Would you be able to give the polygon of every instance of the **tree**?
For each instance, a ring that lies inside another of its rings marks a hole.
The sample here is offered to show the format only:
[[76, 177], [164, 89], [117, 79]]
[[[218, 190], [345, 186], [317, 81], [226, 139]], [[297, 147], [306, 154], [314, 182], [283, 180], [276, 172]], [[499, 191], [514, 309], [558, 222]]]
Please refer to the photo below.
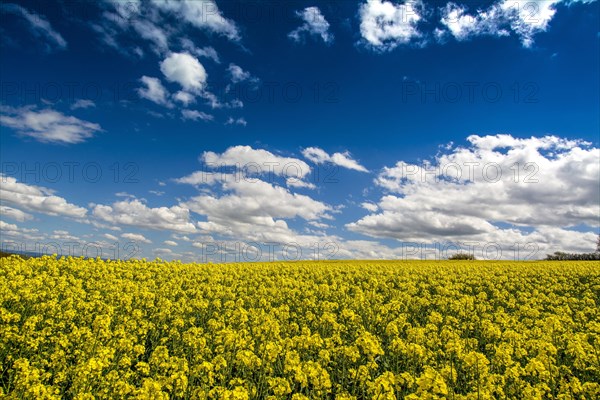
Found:
[[475, 256], [472, 254], [461, 252], [460, 252], [453, 255], [448, 258], [450, 260], [476, 260]]

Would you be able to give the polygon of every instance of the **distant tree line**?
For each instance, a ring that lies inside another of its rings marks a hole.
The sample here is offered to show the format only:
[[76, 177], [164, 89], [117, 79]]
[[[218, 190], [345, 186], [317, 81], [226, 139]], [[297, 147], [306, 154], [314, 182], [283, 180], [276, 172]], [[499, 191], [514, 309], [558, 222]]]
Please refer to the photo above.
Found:
[[583, 261], [592, 260], [600, 260], [600, 236], [599, 234], [597, 241], [596, 247], [596, 251], [591, 253], [570, 253], [562, 252], [558, 251], [552, 254], [547, 255], [546, 260], [560, 261], [567, 260], [579, 260]]

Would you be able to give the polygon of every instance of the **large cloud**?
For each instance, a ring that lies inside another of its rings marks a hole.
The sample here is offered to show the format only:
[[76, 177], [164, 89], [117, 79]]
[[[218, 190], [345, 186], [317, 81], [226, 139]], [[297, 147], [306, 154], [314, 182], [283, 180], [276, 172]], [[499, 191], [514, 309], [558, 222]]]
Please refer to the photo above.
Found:
[[[199, 171], [188, 176], [177, 180], [177, 182], [195, 185], [204, 190], [208, 188], [220, 188], [221, 196], [211, 193], [195, 196], [181, 205], [207, 219], [197, 224], [204, 233], [222, 235], [243, 240], [277, 241], [308, 240], [307, 238], [300, 238], [296, 232], [289, 228], [286, 220], [299, 218], [305, 221], [316, 221], [322, 218], [328, 218], [333, 208], [308, 196], [295, 193], [274, 183], [258, 179], [257, 176], [268, 176], [281, 179], [291, 186], [296, 186], [289, 183], [290, 178], [286, 172], [290, 165], [294, 168], [295, 173], [302, 177], [311, 170], [302, 160], [286, 157], [282, 157], [261, 149], [253, 149], [247, 146], [235, 146], [220, 154], [209, 152], [203, 154], [202, 161], [213, 168], [222, 166], [234, 168], [229, 172]], [[249, 170], [256, 173], [250, 175]]]
[[470, 147], [457, 148], [446, 154], [438, 155], [433, 162], [418, 165], [402, 162], [383, 170], [376, 180], [378, 185], [390, 192], [379, 200], [378, 210], [346, 226], [351, 230], [375, 237], [397, 239], [403, 241], [429, 242], [449, 240], [458, 241], [472, 240], [507, 244], [517, 241], [547, 242], [550, 232], [560, 232], [567, 237], [593, 235], [567, 229], [579, 226], [600, 227], [598, 183], [600, 179], [600, 150], [582, 142], [566, 140], [551, 136], [538, 138], [520, 139], [508, 135], [486, 136], [473, 136], [468, 138]]

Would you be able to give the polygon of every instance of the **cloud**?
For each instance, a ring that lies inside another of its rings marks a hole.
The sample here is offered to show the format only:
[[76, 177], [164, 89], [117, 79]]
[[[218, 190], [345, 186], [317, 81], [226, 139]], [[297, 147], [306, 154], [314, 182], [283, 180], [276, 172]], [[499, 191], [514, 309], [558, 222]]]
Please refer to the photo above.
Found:
[[96, 107], [96, 105], [93, 101], [85, 99], [78, 99], [78, 100], [74, 102], [71, 106], [72, 111], [73, 110], [80, 109], [84, 109]]
[[290, 187], [302, 188], [315, 189], [316, 187], [317, 186], [312, 183], [308, 182], [294, 178], [290, 178], [286, 179], [286, 186]]
[[15, 220], [15, 221], [22, 222], [33, 219], [33, 216], [18, 209], [6, 206], [0, 205], [0, 216], [5, 217]]
[[6, 202], [26, 210], [54, 216], [63, 216], [75, 218], [82, 218], [88, 213], [86, 209], [67, 202], [64, 198], [60, 197], [54, 195], [52, 190], [44, 187], [30, 185], [18, 182], [15, 178], [0, 174], [0, 198], [2, 202]]
[[498, 8], [492, 8], [487, 11], [480, 11], [475, 17], [466, 13], [467, 8], [464, 6], [460, 6], [454, 3], [448, 3], [442, 10], [441, 22], [456, 39], [461, 41], [468, 39], [473, 36], [482, 35], [486, 35], [505, 36], [509, 34], [508, 30], [500, 28], [499, 21]]
[[136, 242], [149, 244], [153, 242], [140, 234], [128, 233], [124, 233], [120, 235], [122, 238], [130, 240]]
[[213, 47], [207, 46], [200, 48], [196, 47], [194, 43], [188, 38], [181, 38], [181, 44], [184, 50], [186, 50], [189, 52], [198, 56], [208, 58], [215, 62], [215, 63], [220, 64], [221, 62], [220, 58], [217, 52]]
[[118, 241], [118, 238], [115, 236], [111, 234], [107, 233], [103, 234], [102, 236], [105, 238], [112, 241]]
[[165, 244], [169, 246], [178, 246], [178, 243], [174, 241], [169, 240], [165, 240], [167, 241], [164, 241], [164, 245]]
[[195, 102], [195, 96], [190, 93], [183, 91], [179, 91], [173, 95], [173, 99], [181, 103], [185, 106]]
[[217, 179], [212, 182], [220, 185], [226, 194], [219, 197], [211, 195], [202, 195], [194, 197], [182, 204], [195, 213], [205, 216], [207, 220], [198, 223], [198, 227], [206, 234], [217, 234], [231, 237], [240, 240], [247, 240], [287, 242], [297, 239], [297, 234], [288, 227], [285, 219], [300, 218], [307, 221], [319, 220], [321, 218], [327, 218], [327, 213], [332, 210], [330, 206], [304, 195], [293, 193], [282, 187], [259, 180], [251, 181], [241, 180]]
[[184, 233], [194, 233], [196, 229], [193, 223], [189, 221], [189, 209], [179, 206], [150, 208], [139, 200], [135, 199], [116, 202], [111, 205], [93, 205], [92, 215], [100, 220], [113, 224], [127, 225], [142, 228], [157, 230], [166, 230]]
[[334, 41], [334, 35], [329, 32], [330, 25], [322, 14], [318, 7], [308, 7], [301, 11], [296, 11], [296, 15], [304, 21], [302, 25], [289, 33], [288, 37], [296, 42], [302, 41], [305, 35], [310, 35], [320, 37], [325, 43], [330, 44]]
[[360, 30], [362, 37], [366, 42], [368, 46], [380, 51], [388, 51], [393, 49], [402, 44], [407, 44], [423, 35], [417, 30], [417, 25], [422, 19], [420, 8], [423, 6], [420, 0], [407, 0], [400, 3], [393, 3], [389, 1], [381, 0], [367, 0], [367, 2], [362, 4], [359, 9], [360, 25]]
[[330, 155], [320, 148], [314, 147], [309, 147], [302, 151], [303, 156], [309, 160], [317, 164], [330, 163], [349, 169], [364, 172], [368, 172], [368, 170], [351, 157], [350, 152], [338, 153]]
[[75, 144], [83, 142], [93, 137], [96, 132], [102, 131], [100, 125], [82, 120], [75, 117], [65, 115], [57, 111], [50, 109], [36, 110], [35, 106], [27, 106], [19, 108], [15, 108], [7, 106], [0, 106], [0, 124], [13, 129], [21, 136], [30, 137], [36, 140], [44, 143], [67, 144]]
[[171, 82], [175, 82], [181, 85], [184, 90], [193, 93], [197, 93], [203, 90], [205, 86], [207, 78], [207, 74], [201, 63], [195, 58], [188, 53], [172, 53], [160, 63], [160, 68], [166, 79]]
[[158, 54], [165, 54], [169, 49], [168, 37], [165, 31], [160, 27], [148, 20], [134, 19], [131, 21], [131, 25], [140, 36], [141, 37], [151, 42], [153, 47], [154, 52]]
[[54, 230], [52, 234], [51, 234], [49, 238], [53, 240], [64, 241], [76, 242], [80, 242], [80, 238], [77, 237], [70, 234], [68, 231], [64, 230]]
[[249, 146], [235, 146], [227, 149], [224, 153], [204, 152], [200, 159], [206, 164], [215, 167], [222, 167], [224, 166], [235, 167], [239, 170], [243, 170], [250, 174], [267, 175], [272, 174], [289, 178], [295, 178], [300, 180], [310, 173], [310, 167], [302, 160], [290, 157], [285, 157], [276, 155], [264, 149], [254, 149]]
[[244, 117], [243, 119], [242, 117], [236, 119], [232, 117], [229, 117], [225, 123], [225, 125], [236, 125], [247, 126], [247, 122]]
[[[106, 0], [99, 3], [102, 11], [102, 20], [98, 23], [92, 25], [92, 29], [98, 33], [104, 43], [122, 53], [134, 54], [142, 58], [144, 51], [135, 45], [131, 46], [131, 41], [127, 34], [132, 32], [149, 43], [154, 52], [161, 55], [170, 53], [170, 44], [186, 40], [193, 43], [183, 35], [189, 33], [189, 25], [208, 32], [225, 36], [234, 42], [240, 40], [239, 30], [234, 22], [224, 17], [214, 1], [210, 0], [157, 0], [124, 2], [119, 0]], [[212, 48], [206, 47], [194, 53], [218, 60], [218, 57]]]
[[[473, 37], [485, 35], [492, 36], [509, 36], [511, 32], [519, 37], [524, 47], [531, 47], [534, 43], [534, 36], [539, 33], [547, 31], [550, 23], [557, 11], [557, 5], [561, 4], [570, 5], [576, 3], [590, 3], [596, 0], [541, 0], [537, 1], [521, 0], [499, 0], [485, 9], [479, 9], [469, 15], [466, 6], [451, 2], [441, 9], [442, 16], [440, 21], [448, 33], [460, 41], [467, 40]], [[441, 33], [438, 37], [444, 37]]]
[[138, 95], [142, 98], [149, 100], [157, 104], [168, 107], [172, 107], [172, 105], [168, 99], [169, 94], [166, 88], [162, 85], [161, 81], [157, 78], [145, 76], [141, 76], [140, 80], [144, 85], [146, 87], [138, 88], [137, 91]]
[[379, 208], [376, 204], [369, 202], [363, 202], [361, 205], [361, 207], [371, 212], [376, 212]]
[[239, 66], [232, 63], [232, 64], [229, 65], [228, 69], [231, 79], [234, 84], [248, 80], [252, 78], [251, 74], [249, 72], [245, 71], [240, 67]]
[[[336, 212], [332, 207], [308, 196], [295, 193], [275, 183], [259, 179], [276, 179], [289, 187], [307, 186], [315, 187], [311, 184], [299, 185], [310, 171], [310, 167], [303, 161], [295, 158], [280, 156], [263, 149], [254, 149], [249, 146], [233, 146], [222, 153], [206, 152], [199, 159], [206, 165], [203, 170], [175, 180], [179, 183], [197, 186], [203, 193], [180, 204], [196, 214], [202, 215], [205, 220], [197, 223], [198, 228], [206, 235], [217, 235], [239, 240], [275, 241], [279, 243], [297, 241], [308, 244], [317, 240], [314, 236], [300, 235], [288, 226], [287, 220], [317, 221], [322, 218], [331, 219], [329, 212]], [[219, 191], [220, 195], [214, 192]]]
[[502, 0], [499, 4], [501, 11], [510, 22], [511, 29], [519, 36], [524, 47], [530, 47], [534, 44], [533, 36], [538, 33], [546, 31], [556, 12], [555, 6], [562, 0], [544, 0], [535, 2], [520, 0]]
[[[2, 235], [11, 238], [17, 238], [25, 240], [43, 240], [45, 235], [39, 233], [38, 229], [30, 229], [18, 227], [17, 225], [4, 222], [0, 220], [0, 232], [2, 232]], [[2, 249], [6, 251], [6, 250], [12, 248], [14, 244], [15, 251], [21, 247], [19, 243], [12, 243], [8, 241], [3, 240], [2, 245]]]
[[233, 21], [224, 18], [216, 3], [211, 0], [204, 0], [200, 1], [194, 0], [151, 0], [152, 4], [162, 11], [170, 13], [179, 19], [185, 21], [198, 28], [205, 29], [211, 32], [224, 35], [231, 40], [236, 41], [240, 39], [238, 28]]
[[182, 110], [182, 116], [184, 120], [191, 120], [195, 121], [200, 120], [207, 121], [211, 121], [215, 118], [212, 115], [194, 110], [190, 110], [184, 109], [186, 110]]
[[394, 167], [385, 167], [374, 182], [389, 193], [380, 198], [377, 211], [346, 226], [349, 230], [380, 238], [390, 238], [408, 242], [457, 241], [499, 242], [505, 249], [517, 242], [547, 243], [549, 247], [563, 243], [548, 237], [552, 231], [555, 239], [559, 232], [570, 238], [583, 234], [571, 229], [577, 226], [600, 227], [600, 216], [598, 210], [600, 199], [597, 184], [600, 179], [600, 150], [586, 143], [550, 136], [521, 139], [509, 135], [479, 136], [473, 135], [468, 138], [469, 146], [452, 149], [436, 156], [434, 161], [420, 165], [398, 162]]
[[0, 4], [0, 12], [16, 15], [24, 19], [27, 24], [29, 30], [36, 38], [40, 38], [45, 41], [47, 50], [49, 51], [54, 49], [63, 50], [67, 48], [67, 43], [60, 33], [54, 30], [53, 28], [46, 18], [46, 17], [38, 13], [33, 14], [23, 7], [19, 5], [11, 3]]

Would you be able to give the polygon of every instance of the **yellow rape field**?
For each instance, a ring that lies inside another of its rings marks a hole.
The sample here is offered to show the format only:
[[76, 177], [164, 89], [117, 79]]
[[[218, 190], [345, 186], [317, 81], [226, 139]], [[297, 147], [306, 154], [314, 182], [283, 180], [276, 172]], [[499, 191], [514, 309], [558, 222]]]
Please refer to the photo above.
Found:
[[0, 398], [19, 399], [382, 399], [600, 399], [600, 268], [598, 262], [338, 261], [217, 265], [154, 261], [110, 261], [47, 257], [24, 260], [14, 256], [0, 261]]

